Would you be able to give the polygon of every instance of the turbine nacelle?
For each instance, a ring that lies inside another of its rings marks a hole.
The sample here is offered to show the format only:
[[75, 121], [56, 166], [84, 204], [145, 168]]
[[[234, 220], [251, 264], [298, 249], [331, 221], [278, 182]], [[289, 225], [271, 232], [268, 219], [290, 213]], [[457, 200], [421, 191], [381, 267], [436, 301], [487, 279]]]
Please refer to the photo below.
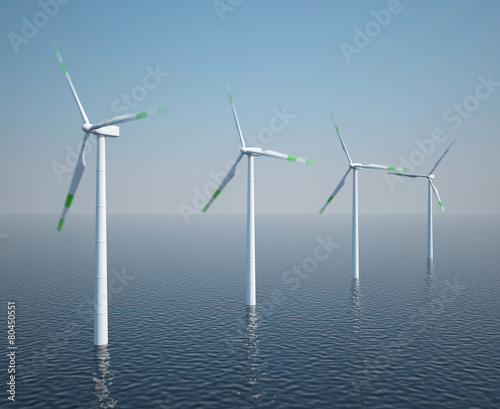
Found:
[[360, 163], [350, 163], [349, 165], [351, 169], [362, 169], [362, 166], [364, 166]]
[[426, 176], [428, 177], [426, 178], [434, 180], [435, 179], [435, 175], [431, 174]]
[[241, 147], [239, 151], [243, 154], [255, 156], [259, 156], [261, 154], [262, 150], [261, 148], [255, 147]]
[[93, 129], [93, 125], [91, 124], [84, 124], [82, 125], [82, 129], [86, 134], [91, 133], [96, 135], [100, 135], [110, 137], [118, 137], [119, 135], [119, 127], [115, 125], [111, 125], [100, 127], [96, 129]]

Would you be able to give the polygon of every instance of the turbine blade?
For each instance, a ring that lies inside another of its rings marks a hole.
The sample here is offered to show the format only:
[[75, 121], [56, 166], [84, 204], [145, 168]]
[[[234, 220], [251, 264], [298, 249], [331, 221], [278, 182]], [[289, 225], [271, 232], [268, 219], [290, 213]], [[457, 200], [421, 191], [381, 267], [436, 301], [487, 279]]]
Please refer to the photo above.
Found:
[[205, 213], [211, 205], [216, 198], [218, 197], [221, 192], [233, 177], [234, 177], [236, 168], [238, 164], [242, 158], [244, 154], [242, 153], [241, 152], [233, 165], [217, 189], [212, 196], [209, 201], [203, 209], [204, 214]]
[[435, 164], [431, 171], [430, 170], [429, 175], [431, 175], [437, 167], [441, 161], [448, 152], [455, 142], [454, 140], [448, 148], [447, 148], [443, 154], [438, 160]]
[[165, 106], [157, 108], [151, 110], [122, 115], [117, 116], [110, 119], [106, 121], [96, 124], [92, 125], [88, 130], [95, 130], [101, 128], [105, 126], [113, 125], [124, 122], [140, 119], [148, 117], [153, 116], [164, 114], [168, 112], [168, 106]]
[[87, 144], [90, 134], [85, 134], [84, 137], [81, 149], [75, 169], [69, 190], [62, 213], [57, 229], [59, 231], [61, 231], [68, 211], [72, 203], [75, 194], [81, 179], [86, 166], [85, 159], [85, 152]]
[[324, 205], [321, 209], [319, 213], [322, 214], [326, 208], [333, 199], [340, 189], [344, 186], [345, 180], [347, 176], [351, 170], [350, 166], [347, 171], [344, 175], [335, 189]]
[[443, 205], [437, 189], [434, 185], [431, 179], [428, 179], [434, 192], [436, 197], [438, 201], [438, 203], [442, 211], [444, 216], [446, 216], [446, 212]]
[[228, 90], [228, 95], [232, 110], [235, 122], [238, 132], [240, 140], [241, 147], [245, 147], [245, 144], [241, 129], [237, 115], [230, 87], [228, 83], [229, 82], [226, 82], [227, 92]]
[[259, 152], [259, 155], [271, 157], [300, 163], [307, 165], [314, 165], [316, 161], [298, 157], [292, 156], [278, 152], [270, 150], [267, 150]]
[[406, 168], [397, 167], [391, 166], [382, 165], [374, 164], [370, 164], [366, 165], [362, 165], [358, 166], [361, 168], [372, 169], [385, 170], [401, 172], [410, 172], [410, 169]]
[[427, 178], [427, 175], [415, 174], [406, 173], [392, 172], [385, 172], [388, 174], [392, 175], [403, 176], [413, 178], [420, 177]]
[[339, 129], [337, 125], [333, 114], [330, 114], [332, 120], [335, 127], [336, 131], [341, 143], [343, 149], [345, 153], [349, 163], [350, 165], [352, 162], [352, 161], [345, 144], [342, 137], [341, 136]]
[[57, 58], [59, 62], [67, 80], [74, 97], [80, 112], [83, 120], [85, 124], [89, 124], [89, 121], [81, 103], [72, 82], [61, 55], [55, 43], [54, 42], [53, 47]]

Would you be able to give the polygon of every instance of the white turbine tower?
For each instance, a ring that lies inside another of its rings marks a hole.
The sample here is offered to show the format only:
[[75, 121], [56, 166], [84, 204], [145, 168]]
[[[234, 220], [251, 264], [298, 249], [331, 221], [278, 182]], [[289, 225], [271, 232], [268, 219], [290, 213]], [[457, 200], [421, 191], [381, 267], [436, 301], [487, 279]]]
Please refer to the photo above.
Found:
[[91, 134], [95, 135], [98, 141], [97, 150], [96, 206], [96, 237], [95, 260], [95, 288], [94, 311], [94, 345], [108, 345], [107, 279], [107, 242], [106, 219], [106, 183], [105, 150], [105, 137], [119, 137], [119, 128], [116, 124], [168, 112], [166, 107], [159, 108], [154, 110], [118, 116], [103, 122], [95, 124], [90, 123], [76, 92], [60, 53], [54, 43], [54, 48], [58, 60], [65, 75], [83, 120], [83, 126], [84, 138], [69, 190], [57, 229], [61, 231], [68, 211], [70, 207], [86, 166], [85, 159], [85, 153], [88, 140]]
[[334, 118], [331, 114], [334, 125], [342, 146], [347, 158], [349, 167], [347, 171], [336, 188], [321, 209], [319, 213], [322, 214], [326, 208], [344, 184], [347, 176], [352, 169], [353, 173], [353, 190], [352, 225], [352, 278], [357, 280], [359, 277], [359, 243], [358, 220], [358, 177], [357, 172], [362, 169], [392, 170], [396, 170], [404, 172], [409, 171], [409, 169], [382, 165], [372, 164], [364, 165], [360, 163], [354, 163], [351, 159]]
[[207, 204], [203, 209], [205, 213], [213, 202], [219, 195], [235, 174], [236, 167], [245, 154], [248, 158], [248, 179], [247, 202], [247, 251], [246, 256], [247, 260], [246, 281], [246, 305], [251, 306], [256, 305], [255, 255], [255, 223], [254, 200], [254, 157], [259, 156], [268, 156], [268, 157], [296, 162], [308, 165], [313, 165], [314, 161], [277, 152], [270, 150], [265, 150], [255, 147], [246, 147], [236, 112], [231, 91], [228, 84], [227, 87], [228, 94], [236, 126], [239, 136], [241, 146], [240, 153], [235, 162]]
[[408, 177], [413, 178], [426, 178], [428, 182], [428, 229], [427, 252], [427, 256], [429, 260], [433, 260], [433, 231], [432, 208], [432, 190], [436, 196], [439, 205], [441, 209], [444, 216], [446, 216], [446, 213], [437, 189], [432, 181], [436, 177], [432, 174], [441, 161], [448, 152], [455, 142], [454, 140], [449, 147], [445, 151], [435, 164], [431, 170], [428, 175], [406, 173], [386, 172], [389, 174]]

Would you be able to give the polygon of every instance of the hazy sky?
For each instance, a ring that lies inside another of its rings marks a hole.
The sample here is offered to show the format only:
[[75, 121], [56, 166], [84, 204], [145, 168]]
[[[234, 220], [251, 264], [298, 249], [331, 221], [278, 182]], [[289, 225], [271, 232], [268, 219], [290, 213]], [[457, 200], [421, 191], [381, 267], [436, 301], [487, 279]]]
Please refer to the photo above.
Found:
[[[213, 192], [211, 173], [218, 176], [238, 156], [239, 144], [223, 80], [229, 80], [247, 145], [257, 142], [265, 148], [316, 160], [315, 168], [264, 157], [256, 159], [256, 212], [317, 214], [348, 166], [329, 116], [333, 111], [354, 161], [393, 165], [408, 162], [415, 172], [427, 173], [454, 138], [457, 142], [435, 172], [437, 185], [448, 214], [498, 213], [500, 197], [498, 162], [500, 143], [500, 54], [498, 50], [500, 1], [449, 0], [445, 1], [296, 1], [292, 0], [148, 1], [29, 1], [5, 0], [0, 3], [1, 32], [1, 79], [0, 213], [60, 213], [68, 190], [76, 151], [82, 139], [81, 118], [51, 45], [56, 41], [91, 123], [115, 115], [169, 105], [169, 114], [120, 125], [121, 137], [107, 140], [108, 213], [179, 214], [181, 210], [197, 212], [204, 204], [203, 191]], [[427, 191], [425, 180], [406, 180], [396, 184], [381, 171], [364, 170], [359, 175], [360, 213], [426, 213]], [[210, 213], [246, 213], [246, 183], [247, 159], [240, 163], [240, 172], [211, 207]], [[95, 149], [89, 149], [84, 177], [72, 205], [71, 213], [95, 213]], [[352, 177], [325, 213], [339, 214], [351, 212]]]

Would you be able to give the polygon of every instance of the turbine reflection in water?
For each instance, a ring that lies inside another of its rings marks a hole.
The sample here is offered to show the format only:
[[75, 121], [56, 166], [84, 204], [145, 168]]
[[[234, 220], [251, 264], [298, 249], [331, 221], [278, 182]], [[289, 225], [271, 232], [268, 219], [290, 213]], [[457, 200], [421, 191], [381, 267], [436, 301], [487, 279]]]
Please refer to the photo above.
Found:
[[428, 322], [426, 328], [429, 328], [432, 324], [433, 313], [435, 301], [435, 287], [434, 280], [435, 270], [434, 265], [432, 259], [427, 261], [426, 277], [425, 282], [425, 290], [424, 297]]
[[267, 362], [263, 360], [258, 345], [258, 317], [255, 306], [247, 306], [246, 313], [244, 337], [242, 346], [245, 356], [243, 360], [239, 362], [237, 368], [240, 372], [241, 386], [233, 401], [234, 407], [259, 408], [263, 406], [262, 400], [265, 394], [264, 387], [264, 382], [266, 381], [267, 375], [262, 366], [267, 366]]
[[359, 280], [352, 279], [351, 296], [350, 323], [351, 330], [349, 336], [348, 358], [346, 365], [345, 373], [347, 377], [347, 390], [352, 402], [357, 402], [364, 408], [364, 403], [365, 363], [365, 355], [363, 349], [363, 324], [364, 314], [362, 306], [362, 294], [360, 289]]
[[91, 374], [94, 384], [94, 388], [91, 393], [96, 398], [92, 400], [90, 407], [95, 408], [114, 408], [118, 402], [115, 399], [111, 397], [108, 387], [113, 384], [114, 374], [110, 369], [110, 355], [107, 346], [94, 346], [94, 358], [95, 370]]
[[441, 344], [438, 328], [439, 316], [443, 311], [444, 303], [437, 291], [435, 281], [435, 267], [432, 260], [428, 260], [426, 272], [424, 292], [424, 321], [419, 338], [423, 340], [420, 346], [422, 354], [424, 373], [432, 370], [432, 366], [436, 363], [434, 353], [437, 346]]

